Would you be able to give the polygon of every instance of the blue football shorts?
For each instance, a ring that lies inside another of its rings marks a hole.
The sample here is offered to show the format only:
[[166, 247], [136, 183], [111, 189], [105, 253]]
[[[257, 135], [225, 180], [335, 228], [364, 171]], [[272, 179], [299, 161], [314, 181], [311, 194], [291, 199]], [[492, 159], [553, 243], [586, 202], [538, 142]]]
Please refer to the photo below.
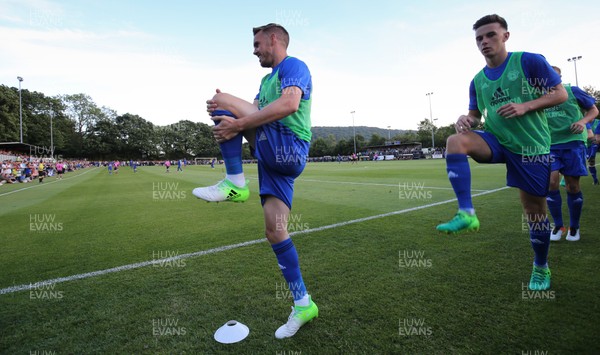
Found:
[[507, 171], [506, 176], [506, 185], [512, 187], [518, 188], [532, 195], [542, 197], [547, 195], [549, 187], [551, 161], [550, 154], [528, 155], [521, 155], [512, 152], [499, 143], [498, 139], [492, 133], [481, 131], [472, 131], [483, 138], [490, 148], [492, 152], [492, 157], [491, 161], [481, 163], [489, 163], [493, 164], [502, 163], [506, 164]]
[[309, 150], [310, 143], [298, 138], [288, 127], [277, 121], [256, 128], [255, 155], [258, 161], [259, 190], [261, 198], [261, 202], [264, 206], [266, 196], [272, 195], [285, 203], [291, 211], [294, 188], [294, 181], [301, 173], [305, 168]]

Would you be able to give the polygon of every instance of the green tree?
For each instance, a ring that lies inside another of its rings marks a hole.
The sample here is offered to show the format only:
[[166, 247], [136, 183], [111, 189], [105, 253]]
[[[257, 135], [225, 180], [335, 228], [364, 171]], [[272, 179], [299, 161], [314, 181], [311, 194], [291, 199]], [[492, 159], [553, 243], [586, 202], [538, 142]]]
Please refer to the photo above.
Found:
[[102, 111], [97, 106], [90, 96], [82, 93], [78, 94], [68, 95], [63, 95], [62, 99], [65, 106], [65, 112], [67, 116], [75, 122], [76, 132], [83, 136], [94, 124], [100, 118]]
[[378, 135], [380, 134], [374, 133], [373, 133], [367, 145], [370, 146], [379, 146], [384, 145], [386, 141], [385, 137]]
[[310, 147], [309, 156], [314, 157], [319, 157], [329, 155], [331, 150], [327, 143], [327, 141], [323, 138], [321, 137], [316, 139], [312, 142]]
[[416, 132], [412, 131], [406, 131], [404, 132], [396, 135], [392, 137], [393, 142], [394, 141], [399, 141], [403, 143], [416, 142], [418, 139]]
[[154, 150], [154, 146], [156, 139], [154, 125], [137, 115], [127, 113], [116, 117], [115, 121], [118, 133], [118, 141], [117, 149], [120, 158], [131, 159], [139, 159], [149, 155]]
[[596, 102], [595, 103], [596, 107], [600, 110], [600, 91], [595, 89], [595, 87], [591, 86], [585, 86], [584, 85], [583, 90], [595, 98]]
[[[212, 134], [212, 127], [204, 123], [193, 123], [193, 128], [190, 132], [191, 140], [188, 152], [190, 157], [216, 157], [220, 156], [220, 149]], [[248, 155], [244, 158], [244, 148], [242, 154], [244, 159], [251, 159], [251, 157], [248, 148]]]
[[94, 159], [111, 160], [116, 157], [118, 149], [120, 143], [119, 138], [119, 131], [114, 119], [108, 118], [103, 118], [95, 122], [93, 129], [86, 135], [86, 150], [88, 153], [86, 157]]
[[64, 95], [61, 97], [65, 108], [65, 114], [75, 123], [75, 144], [79, 149], [80, 154], [87, 156], [84, 146], [84, 142], [88, 135], [91, 132], [97, 121], [103, 118], [103, 112], [94, 102], [90, 96], [82, 93], [78, 94], [70, 95]]
[[337, 156], [338, 154], [346, 156], [351, 155], [354, 151], [354, 143], [353, 139], [345, 140], [347, 139], [341, 139], [336, 144], [332, 155], [333, 155]]
[[[359, 134], [356, 134], [356, 152], [358, 153], [362, 151], [367, 145], [367, 143], [363, 135]], [[354, 144], [354, 142], [351, 143]], [[352, 151], [353, 153], [353, 150]]]
[[17, 142], [20, 140], [19, 121], [19, 100], [18, 89], [14, 88], [10, 88], [4, 85], [0, 85], [0, 142]]
[[457, 132], [455, 130], [454, 124], [449, 124], [451, 125], [441, 127], [435, 130], [435, 146], [438, 147], [444, 147], [446, 146], [446, 142], [449, 136]]
[[435, 125], [433, 125], [431, 121], [427, 119], [423, 119], [425, 120], [420, 121], [418, 125], [417, 136], [417, 141], [422, 143], [423, 147], [431, 147], [432, 141], [431, 139], [432, 135], [432, 129], [435, 130]]

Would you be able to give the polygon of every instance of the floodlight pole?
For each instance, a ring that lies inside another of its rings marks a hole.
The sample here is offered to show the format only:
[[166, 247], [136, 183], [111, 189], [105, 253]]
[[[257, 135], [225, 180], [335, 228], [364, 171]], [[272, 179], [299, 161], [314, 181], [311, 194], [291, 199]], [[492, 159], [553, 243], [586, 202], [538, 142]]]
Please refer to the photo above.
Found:
[[20, 124], [20, 143], [23, 143], [23, 135], [22, 116], [22, 102], [21, 87], [21, 83], [23, 80], [23, 78], [19, 76], [17, 78], [19, 82], [19, 104]]
[[570, 62], [571, 61], [573, 61], [574, 65], [575, 73], [576, 82], [576, 86], [578, 86], [578, 82], [577, 69], [576, 63], [577, 61], [582, 59], [582, 56], [577, 56], [575, 57], [570, 58], [566, 59]]
[[353, 123], [353, 129], [354, 145], [354, 154], [356, 154], [356, 136], [355, 127], [355, 123], [354, 119], [355, 111], [351, 111]]
[[54, 159], [54, 154], [53, 137], [53, 117], [54, 113], [52, 111], [50, 114], [50, 125], [51, 145], [50, 150], [51, 148], [51, 159]]
[[429, 102], [430, 114], [430, 118], [432, 134], [432, 152], [435, 147], [434, 142], [434, 127], [432, 115], [432, 110], [431, 97], [433, 94], [433, 92], [430, 92], [425, 95], [428, 96]]

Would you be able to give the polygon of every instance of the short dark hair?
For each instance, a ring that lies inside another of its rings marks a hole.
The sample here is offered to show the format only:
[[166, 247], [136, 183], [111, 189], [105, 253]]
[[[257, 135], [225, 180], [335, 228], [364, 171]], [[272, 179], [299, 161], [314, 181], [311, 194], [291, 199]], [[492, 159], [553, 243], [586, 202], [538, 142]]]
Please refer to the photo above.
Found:
[[493, 15], [487, 15], [479, 19], [473, 26], [473, 30], [477, 30], [480, 27], [488, 24], [495, 23], [499, 23], [504, 30], [508, 30], [508, 26], [506, 20], [502, 17], [496, 14], [491, 14]]
[[282, 26], [278, 24], [274, 23], [270, 23], [263, 26], [253, 28], [253, 34], [255, 35], [261, 31], [268, 35], [274, 33], [281, 39], [287, 49], [289, 42], [289, 34], [287, 30]]

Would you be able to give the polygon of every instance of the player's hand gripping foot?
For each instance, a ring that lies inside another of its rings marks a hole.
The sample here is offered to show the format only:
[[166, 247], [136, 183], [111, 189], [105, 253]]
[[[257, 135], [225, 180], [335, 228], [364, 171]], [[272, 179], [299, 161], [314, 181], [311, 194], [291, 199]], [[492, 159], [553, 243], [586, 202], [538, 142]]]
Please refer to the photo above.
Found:
[[203, 187], [195, 188], [192, 192], [194, 196], [209, 202], [222, 202], [226, 201], [237, 202], [245, 202], [249, 197], [249, 190], [247, 181], [245, 187], [239, 187], [233, 184], [230, 180], [224, 179], [215, 185], [207, 187]]
[[529, 289], [533, 291], [542, 291], [550, 289], [551, 278], [551, 274], [550, 269], [546, 267], [547, 268], [539, 267], [534, 265], [532, 273], [529, 284]]
[[313, 319], [318, 317], [318, 307], [312, 300], [309, 295], [309, 305], [305, 307], [297, 306], [292, 306], [292, 311], [288, 319], [287, 323], [278, 328], [275, 334], [275, 338], [281, 339], [294, 336], [299, 329], [299, 328]]
[[480, 224], [478, 219], [475, 214], [472, 215], [468, 213], [463, 211], [459, 211], [452, 220], [446, 223], [439, 224], [436, 228], [439, 231], [450, 233], [458, 233], [464, 231], [478, 231]]

